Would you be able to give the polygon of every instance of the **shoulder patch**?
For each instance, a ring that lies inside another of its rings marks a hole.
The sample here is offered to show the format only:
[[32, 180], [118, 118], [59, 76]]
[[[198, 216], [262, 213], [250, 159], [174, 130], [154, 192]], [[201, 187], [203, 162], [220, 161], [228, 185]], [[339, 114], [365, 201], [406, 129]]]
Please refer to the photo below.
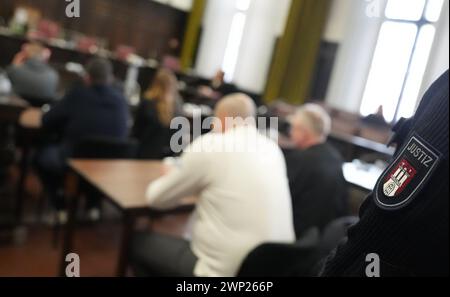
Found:
[[408, 205], [417, 195], [428, 181], [437, 167], [441, 158], [441, 154], [429, 144], [418, 136], [413, 135], [393, 163], [387, 168], [378, 181], [375, 188], [374, 195], [375, 203], [381, 208], [385, 210], [398, 210]]

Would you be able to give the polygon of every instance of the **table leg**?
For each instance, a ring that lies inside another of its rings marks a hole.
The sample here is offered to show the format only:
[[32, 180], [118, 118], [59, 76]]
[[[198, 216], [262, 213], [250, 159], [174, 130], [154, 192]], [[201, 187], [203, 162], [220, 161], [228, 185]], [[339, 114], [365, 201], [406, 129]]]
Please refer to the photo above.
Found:
[[78, 179], [76, 175], [72, 173], [68, 175], [66, 182], [66, 192], [68, 196], [68, 220], [67, 224], [64, 229], [64, 235], [59, 270], [59, 276], [62, 277], [66, 276], [65, 270], [66, 268], [66, 256], [72, 252], [73, 245], [73, 241], [75, 230], [76, 219], [78, 204]]
[[123, 226], [121, 242], [117, 271], [117, 277], [125, 277], [127, 272], [129, 255], [130, 244], [132, 239], [133, 232], [134, 226], [134, 216], [126, 211], [123, 218]]

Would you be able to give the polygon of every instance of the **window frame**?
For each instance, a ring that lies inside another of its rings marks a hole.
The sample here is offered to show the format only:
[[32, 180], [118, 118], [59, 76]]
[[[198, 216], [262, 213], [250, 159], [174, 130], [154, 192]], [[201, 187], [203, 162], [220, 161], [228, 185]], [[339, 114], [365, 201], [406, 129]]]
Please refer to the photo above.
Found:
[[[408, 59], [405, 75], [401, 84], [401, 90], [396, 102], [395, 111], [393, 116], [392, 123], [394, 123], [400, 119], [400, 109], [402, 105], [403, 98], [406, 88], [409, 76], [410, 70], [411, 70], [417, 48], [417, 46], [422, 28], [427, 25], [432, 25], [436, 32], [437, 28], [437, 23], [441, 20], [443, 12], [445, 5], [445, 0], [441, 6], [439, 16], [436, 21], [429, 20], [426, 18], [427, 12], [428, 7], [431, 0], [425, 0], [425, 2], [420, 19], [416, 20], [409, 20], [405, 19], [391, 18], [386, 15], [388, 2], [386, 2], [386, 6], [384, 8], [382, 16], [380, 16], [382, 19], [380, 23], [380, 32], [382, 26], [387, 22], [402, 23], [415, 25], [417, 29], [412, 48], [412, 50]], [[365, 93], [368, 86], [370, 73], [372, 71], [375, 55], [375, 51], [371, 61], [371, 66], [369, 70], [368, 76], [365, 84], [363, 93]], [[377, 47], [380, 39], [380, 35], [378, 33], [377, 40], [375, 46], [375, 50]], [[364, 94], [362, 100], [360, 104], [360, 112], [364, 103]], [[416, 106], [420, 99], [419, 96], [416, 100]], [[435, 34], [433, 37], [433, 43], [435, 42], [436, 36]], [[429, 60], [431, 53], [431, 51], [428, 55], [427, 60]], [[422, 79], [423, 82], [423, 76]]]

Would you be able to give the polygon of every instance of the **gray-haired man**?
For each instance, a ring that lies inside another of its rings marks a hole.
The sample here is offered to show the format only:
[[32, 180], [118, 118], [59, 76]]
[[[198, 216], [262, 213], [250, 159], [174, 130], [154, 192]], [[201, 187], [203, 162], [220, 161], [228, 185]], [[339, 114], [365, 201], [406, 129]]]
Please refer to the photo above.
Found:
[[319, 232], [332, 221], [347, 214], [347, 189], [342, 170], [342, 159], [339, 153], [326, 142], [331, 129], [331, 119], [322, 107], [312, 104], [307, 104], [297, 110], [291, 120], [291, 139], [297, 149], [285, 151], [291, 194], [293, 201], [294, 221], [297, 238], [301, 238], [315, 227]]

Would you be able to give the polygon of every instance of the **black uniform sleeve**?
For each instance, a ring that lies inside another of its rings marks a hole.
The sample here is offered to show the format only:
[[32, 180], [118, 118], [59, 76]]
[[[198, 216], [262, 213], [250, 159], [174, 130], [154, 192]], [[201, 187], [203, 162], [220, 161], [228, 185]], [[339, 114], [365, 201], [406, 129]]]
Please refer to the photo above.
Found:
[[[408, 126], [410, 130], [399, 142], [403, 144], [398, 150], [391, 165], [380, 178], [374, 191], [366, 200], [360, 210], [360, 222], [348, 230], [348, 242], [339, 247], [336, 252], [329, 256], [321, 274], [323, 276], [367, 276], [366, 270], [369, 265], [368, 256], [375, 254], [379, 256], [380, 276], [448, 276], [449, 268], [448, 246], [449, 240], [448, 182], [449, 110], [449, 80], [448, 71], [437, 80], [425, 95], [414, 117]], [[399, 171], [403, 175], [397, 179]]]

